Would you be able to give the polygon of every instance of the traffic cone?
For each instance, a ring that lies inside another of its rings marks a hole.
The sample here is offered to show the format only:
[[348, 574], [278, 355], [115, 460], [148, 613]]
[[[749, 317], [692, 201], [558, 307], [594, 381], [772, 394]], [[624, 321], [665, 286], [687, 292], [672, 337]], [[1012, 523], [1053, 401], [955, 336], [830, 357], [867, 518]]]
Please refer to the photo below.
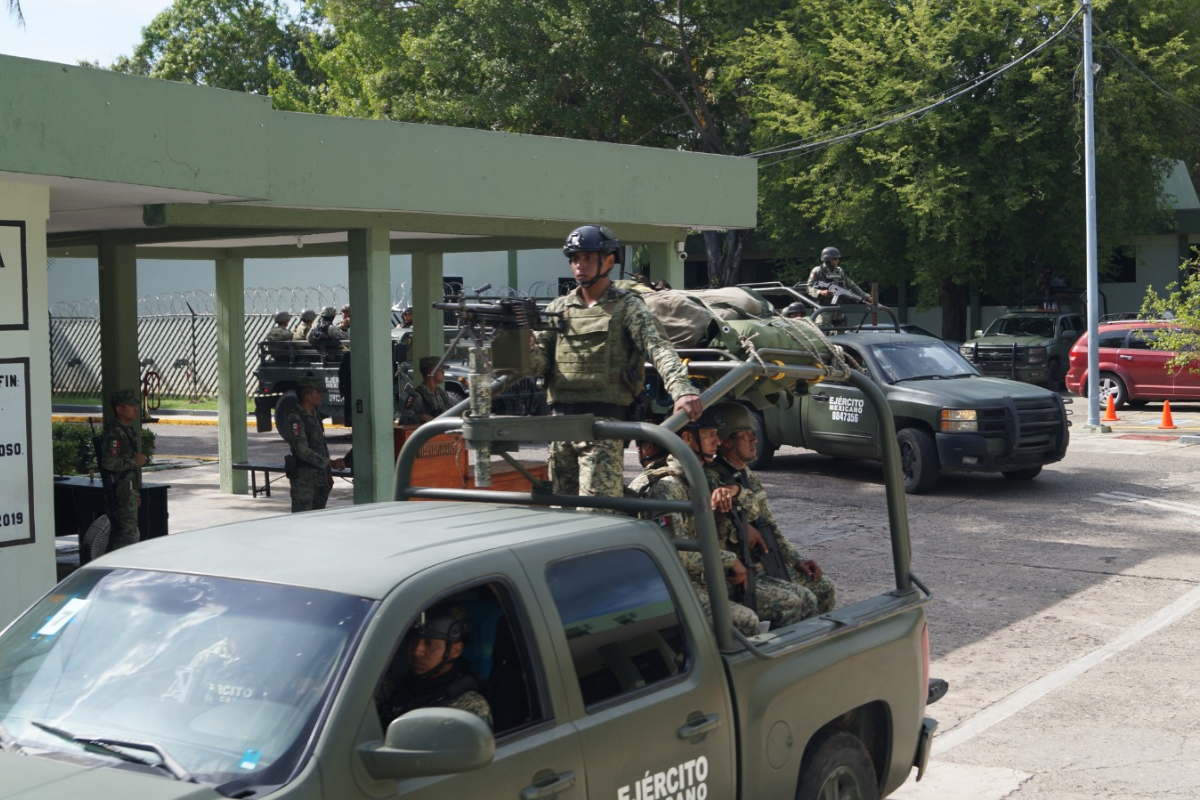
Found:
[[1170, 408], [1169, 400], [1164, 400], [1162, 418], [1158, 429], [1163, 430], [1173, 430], [1178, 427], [1174, 424]]
[[1105, 413], [1101, 421], [1104, 422], [1113, 422], [1120, 421], [1120, 418], [1116, 415], [1114, 397], [1112, 393], [1107, 396], [1107, 400]]

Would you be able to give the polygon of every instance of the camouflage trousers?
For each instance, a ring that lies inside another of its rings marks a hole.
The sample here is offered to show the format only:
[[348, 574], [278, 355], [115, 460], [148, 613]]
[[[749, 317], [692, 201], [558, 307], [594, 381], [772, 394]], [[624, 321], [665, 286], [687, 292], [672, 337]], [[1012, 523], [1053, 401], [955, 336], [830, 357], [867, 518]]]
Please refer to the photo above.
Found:
[[[753, 636], [759, 634], [759, 617], [756, 613], [743, 605], [729, 601], [731, 620], [734, 627], [746, 636]], [[705, 614], [711, 625], [713, 619], [711, 601], [709, 594], [703, 586], [693, 582], [692, 587], [696, 593]]]
[[110, 525], [108, 552], [137, 543], [140, 539], [140, 534], [138, 526], [138, 506], [140, 495], [127, 482], [116, 487], [116, 501]]
[[549, 447], [549, 471], [554, 493], [578, 496], [622, 497], [624, 493], [624, 461], [622, 441], [603, 439], [589, 442], [552, 442]]
[[[816, 614], [823, 614], [833, 610], [836, 604], [836, 587], [832, 580], [825, 576], [818, 580], [814, 580], [798, 572], [793, 566], [789, 565], [788, 572], [794, 584], [806, 589], [814, 595], [816, 603]], [[806, 614], [806, 618], [815, 615], [813, 614]]]
[[761, 620], [770, 621], [774, 627], [786, 626], [815, 615], [817, 607], [817, 600], [814, 594], [803, 586], [761, 574], [756, 577], [756, 611]]
[[296, 476], [291, 482], [290, 488], [291, 500], [291, 509], [292, 513], [314, 510], [325, 509], [332, 486], [332, 480], [328, 471], [302, 466], [297, 469]]

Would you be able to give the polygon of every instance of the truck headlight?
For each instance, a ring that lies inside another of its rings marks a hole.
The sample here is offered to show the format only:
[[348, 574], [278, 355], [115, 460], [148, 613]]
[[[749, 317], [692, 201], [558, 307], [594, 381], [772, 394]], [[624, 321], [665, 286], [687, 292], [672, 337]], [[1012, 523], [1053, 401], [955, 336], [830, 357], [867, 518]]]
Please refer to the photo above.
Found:
[[978, 415], [976, 410], [956, 409], [942, 409], [940, 415], [940, 430], [944, 432], [978, 432]]
[[959, 353], [964, 357], [969, 358], [973, 355], [974, 351], [974, 345], [964, 344], [959, 346]]
[[1031, 365], [1040, 364], [1046, 364], [1048, 352], [1046, 347], [1030, 347], [1026, 349], [1026, 362]]

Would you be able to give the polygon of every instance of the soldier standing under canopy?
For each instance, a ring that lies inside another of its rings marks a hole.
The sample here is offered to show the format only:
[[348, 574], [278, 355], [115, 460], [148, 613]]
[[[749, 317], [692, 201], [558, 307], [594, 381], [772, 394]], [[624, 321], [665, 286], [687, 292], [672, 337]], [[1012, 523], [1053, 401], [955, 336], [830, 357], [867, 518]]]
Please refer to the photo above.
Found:
[[137, 543], [140, 538], [138, 526], [138, 509], [140, 505], [141, 469], [147, 462], [147, 457], [140, 452], [138, 431], [134, 426], [140, 415], [140, 407], [135, 390], [125, 389], [113, 392], [109, 398], [114, 418], [105, 426], [100, 453], [100, 469], [112, 476], [115, 501], [110, 520], [109, 551]]
[[[642, 367], [646, 359], [651, 360], [675, 402], [675, 410], [685, 410], [692, 421], [698, 418], [702, 410], [698, 389], [689, 382], [686, 369], [669, 343], [660, 337], [649, 309], [637, 294], [614, 286], [609, 273], [622, 259], [622, 245], [612, 231], [600, 225], [586, 225], [571, 232], [563, 247], [578, 285], [571, 292], [550, 302], [546, 311], [564, 313], [564, 332], [542, 331], [535, 333], [532, 362], [534, 374], [545, 375], [551, 414], [591, 414], [600, 419], [625, 420], [628, 406], [643, 392]], [[620, 497], [624, 492], [622, 442], [599, 438], [591, 442], [553, 442], [549, 449], [549, 469], [555, 494]]]
[[420, 424], [430, 421], [454, 405], [444, 388], [445, 373], [443, 369], [438, 368], [439, 358], [434, 356], [420, 358], [419, 367], [423, 382], [409, 387], [400, 414], [400, 423], [405, 424]]
[[288, 414], [285, 423], [291, 449], [287, 464], [291, 495], [292, 513], [325, 508], [333, 483], [331, 469], [344, 469], [344, 459], [330, 459], [324, 435], [322, 421], [316, 411], [322, 400], [322, 387], [315, 377], [301, 378], [296, 391], [299, 402]]

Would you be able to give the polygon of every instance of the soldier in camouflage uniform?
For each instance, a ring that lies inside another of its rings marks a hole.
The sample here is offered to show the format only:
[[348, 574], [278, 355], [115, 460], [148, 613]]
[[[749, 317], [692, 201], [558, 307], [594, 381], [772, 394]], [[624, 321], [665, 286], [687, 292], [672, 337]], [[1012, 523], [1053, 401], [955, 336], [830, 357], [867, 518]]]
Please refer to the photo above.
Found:
[[402, 402], [402, 408], [399, 421], [403, 424], [421, 424], [431, 420], [450, 408], [453, 404], [443, 386], [445, 378], [444, 370], [436, 368], [440, 359], [434, 356], [420, 358], [419, 367], [423, 380], [421, 384], [408, 387], [405, 399]]
[[[589, 224], [570, 233], [563, 248], [579, 285], [563, 297], [552, 300], [546, 311], [564, 313], [564, 332], [542, 331], [535, 333], [532, 364], [534, 374], [546, 376], [548, 400], [552, 414], [591, 414], [599, 418], [625, 420], [628, 406], [643, 392], [642, 366], [647, 358], [653, 362], [669, 394], [675, 399], [675, 410], [685, 410], [693, 421], [702, 411], [698, 390], [688, 381], [686, 369], [670, 344], [659, 336], [651, 313], [637, 294], [613, 286], [610, 275], [614, 265], [622, 261], [622, 246], [611, 229]], [[624, 492], [622, 443], [602, 439], [591, 442], [557, 442], [550, 444], [549, 467], [555, 494], [620, 497]]]
[[449, 707], [473, 713], [490, 726], [492, 722], [489, 703], [485, 697], [483, 682], [470, 672], [468, 662], [461, 656], [471, 634], [469, 619], [464, 611], [457, 605], [443, 605], [424, 612], [406, 637], [405, 648], [407, 672], [397, 677], [394, 663], [375, 694], [382, 725], [385, 729], [396, 718], [413, 709], [431, 707]]
[[840, 251], [835, 247], [827, 247], [822, 251], [821, 263], [811, 270], [808, 280], [808, 293], [823, 305], [836, 305], [840, 298], [828, 288], [817, 288], [813, 284], [832, 284], [852, 291], [865, 298], [866, 294], [855, 282], [849, 278], [840, 266]]
[[285, 423], [291, 449], [287, 462], [292, 512], [324, 509], [334, 480], [330, 469], [343, 469], [346, 463], [341, 459], [330, 459], [323, 431], [322, 419], [315, 413], [322, 400], [322, 390], [318, 379], [307, 377], [301, 379], [296, 390], [299, 403], [287, 416]]
[[126, 389], [113, 392], [109, 399], [114, 418], [105, 426], [101, 443], [99, 464], [101, 471], [111, 476], [114, 496], [110, 519], [109, 551], [137, 543], [140, 538], [138, 526], [138, 509], [140, 505], [141, 469], [147, 462], [146, 456], [140, 452], [138, 431], [134, 424], [140, 418], [140, 405], [135, 391]]
[[316, 311], [312, 309], [304, 309], [300, 316], [300, 322], [293, 336], [293, 341], [308, 341], [308, 337], [311, 331], [313, 324], [317, 317]]
[[270, 342], [289, 341], [293, 341], [293, 334], [287, 327], [290, 320], [290, 313], [286, 311], [280, 311], [275, 314], [274, 318], [275, 324], [266, 335], [265, 340]]
[[757, 581], [787, 586], [800, 596], [804, 618], [831, 611], [836, 604], [836, 588], [815, 560], [804, 558], [782, 534], [769, 508], [765, 491], [759, 479], [745, 464], [756, 456], [757, 441], [749, 411], [738, 403], [723, 403], [717, 407], [722, 416], [720, 449], [717, 458], [705, 471], [713, 492], [712, 503], [717, 515], [718, 529], [722, 540], [740, 552], [740, 535], [733, 514], [729, 513], [736, 506], [742, 510], [752, 550], [766, 550], [768, 546], [759, 529], [772, 530], [788, 575], [788, 582], [762, 574]]
[[[644, 469], [629, 485], [628, 494], [635, 497], [691, 501], [691, 495], [682, 467], [674, 457], [670, 456], [654, 442], [638, 442], [639, 461]], [[683, 429], [680, 435], [703, 462], [715, 454], [716, 425], [713, 413], [706, 411], [697, 423], [693, 423]], [[692, 586], [708, 619], [712, 620], [711, 602], [706, 586], [703, 570], [703, 558], [700, 552], [680, 552], [680, 557], [689, 575]], [[693, 515], [682, 513], [646, 513], [640, 516], [657, 522], [672, 537], [698, 539]], [[728, 601], [733, 625], [747, 637], [759, 634], [759, 616], [742, 604]], [[744, 577], [744, 569], [732, 551], [721, 549], [722, 564], [727, 574]], [[713, 442], [707, 447], [702, 444], [706, 439]]]

